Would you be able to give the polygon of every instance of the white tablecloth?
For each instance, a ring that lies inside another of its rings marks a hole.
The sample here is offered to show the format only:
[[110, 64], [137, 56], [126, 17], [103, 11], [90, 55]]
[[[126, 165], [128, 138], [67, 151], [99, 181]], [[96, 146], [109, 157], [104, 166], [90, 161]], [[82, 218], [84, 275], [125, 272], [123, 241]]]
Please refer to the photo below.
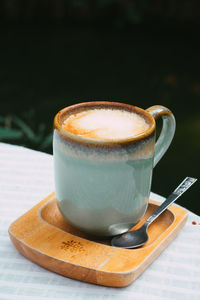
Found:
[[[53, 173], [53, 165], [52, 156], [47, 154], [16, 146], [0, 143], [0, 244], [0, 299], [10, 299], [14, 300], [31, 299], [113, 299], [194, 299], [200, 299], [200, 225], [192, 225], [192, 221], [200, 222], [200, 217], [188, 211], [189, 216], [186, 224], [182, 230], [172, 243], [165, 250], [136, 281], [126, 288], [114, 288], [99, 286], [70, 279], [51, 272], [33, 263], [19, 254], [11, 242], [8, 235], [8, 227], [12, 222], [44, 198], [54, 190]], [[155, 194], [151, 193], [151, 198], [162, 202], [164, 198]]]

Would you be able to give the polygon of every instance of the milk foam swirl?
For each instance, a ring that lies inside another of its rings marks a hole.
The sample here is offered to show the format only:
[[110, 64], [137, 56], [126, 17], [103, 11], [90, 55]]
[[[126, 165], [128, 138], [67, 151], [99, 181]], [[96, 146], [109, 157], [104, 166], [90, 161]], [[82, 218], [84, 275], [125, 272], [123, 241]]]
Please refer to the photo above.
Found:
[[82, 112], [75, 114], [69, 116], [63, 123], [62, 127], [66, 130], [71, 133], [89, 138], [95, 139], [106, 140], [119, 140], [134, 137], [142, 133], [148, 129], [149, 125], [142, 116], [136, 113], [130, 112], [124, 110], [114, 109], [93, 109], [89, 110], [86, 110]]

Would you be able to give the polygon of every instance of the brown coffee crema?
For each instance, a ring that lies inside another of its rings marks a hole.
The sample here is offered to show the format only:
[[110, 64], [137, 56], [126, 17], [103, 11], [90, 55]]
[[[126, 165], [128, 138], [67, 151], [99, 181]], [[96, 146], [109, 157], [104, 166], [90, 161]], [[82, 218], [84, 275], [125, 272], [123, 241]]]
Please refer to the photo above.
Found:
[[125, 110], [98, 108], [100, 109], [93, 109], [81, 112], [77, 114], [73, 114], [66, 119], [63, 124], [62, 127], [66, 130], [74, 134], [85, 137], [95, 139], [112, 141], [113, 140], [117, 140], [134, 137], [144, 132], [149, 128], [149, 124], [145, 120], [145, 119], [136, 113], [124, 111]]
[[155, 120], [149, 113], [142, 109], [131, 105], [115, 102], [95, 101], [93, 102], [89, 102], [77, 104], [67, 107], [62, 110], [55, 116], [54, 123], [54, 128], [63, 138], [69, 142], [81, 144], [91, 147], [107, 147], [112, 148], [124, 146], [136, 143], [143, 139], [149, 138], [153, 136], [155, 132]]

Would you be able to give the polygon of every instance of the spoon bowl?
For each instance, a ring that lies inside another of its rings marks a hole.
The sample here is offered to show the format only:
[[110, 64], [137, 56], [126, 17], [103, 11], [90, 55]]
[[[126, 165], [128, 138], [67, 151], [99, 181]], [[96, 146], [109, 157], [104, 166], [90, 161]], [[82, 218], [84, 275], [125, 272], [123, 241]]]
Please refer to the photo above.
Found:
[[147, 227], [145, 226], [143, 226], [137, 230], [128, 232], [117, 236], [112, 239], [112, 245], [116, 247], [131, 248], [135, 248], [144, 245], [148, 240]]

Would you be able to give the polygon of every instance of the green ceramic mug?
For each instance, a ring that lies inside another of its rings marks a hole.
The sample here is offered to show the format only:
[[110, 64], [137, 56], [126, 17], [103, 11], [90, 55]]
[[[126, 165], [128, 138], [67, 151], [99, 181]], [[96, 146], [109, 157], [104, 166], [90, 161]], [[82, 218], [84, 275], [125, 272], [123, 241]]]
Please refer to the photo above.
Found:
[[[152, 106], [146, 110], [127, 104], [115, 102], [109, 102], [97, 101], [77, 104], [65, 108], [57, 113], [54, 120], [53, 154], [54, 158], [55, 188], [58, 206], [60, 211], [66, 220], [81, 231], [100, 236], [112, 236], [125, 232], [137, 223], [143, 216], [147, 208], [148, 204], [151, 186], [153, 168], [161, 158], [171, 143], [175, 130], [175, 118], [170, 110], [162, 106]], [[140, 116], [149, 127], [141, 133], [133, 137], [108, 140], [96, 139], [70, 132], [64, 129], [63, 124], [66, 119], [73, 115], [95, 109], [102, 109], [126, 111]], [[155, 143], [155, 130], [156, 132], [155, 119], [162, 117], [163, 123], [162, 129], [158, 139]]]

